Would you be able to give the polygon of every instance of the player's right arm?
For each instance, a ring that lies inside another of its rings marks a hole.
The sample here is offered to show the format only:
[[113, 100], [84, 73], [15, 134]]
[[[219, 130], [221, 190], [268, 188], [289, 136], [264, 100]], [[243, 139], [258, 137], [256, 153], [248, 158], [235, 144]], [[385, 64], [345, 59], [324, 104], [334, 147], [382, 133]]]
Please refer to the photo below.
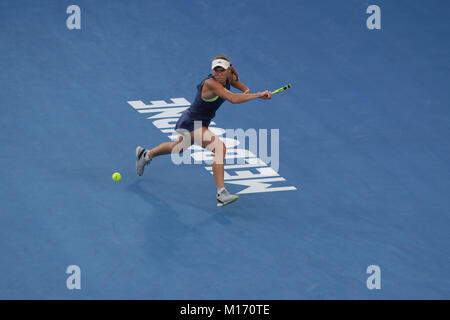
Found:
[[222, 86], [219, 82], [211, 78], [205, 81], [206, 86], [207, 84], [207, 89], [212, 91], [218, 96], [234, 104], [246, 102], [257, 98], [270, 99], [272, 95], [269, 91], [245, 94], [233, 93], [227, 89]]

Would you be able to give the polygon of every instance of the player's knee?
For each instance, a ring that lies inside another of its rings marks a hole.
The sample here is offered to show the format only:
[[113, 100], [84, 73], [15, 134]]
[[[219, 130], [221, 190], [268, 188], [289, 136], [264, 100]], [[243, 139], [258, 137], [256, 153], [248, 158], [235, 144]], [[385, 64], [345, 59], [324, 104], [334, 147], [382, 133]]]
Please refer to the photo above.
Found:
[[185, 147], [180, 145], [178, 149], [177, 148], [177, 153], [180, 154], [182, 154], [185, 150], [186, 148]]
[[225, 157], [226, 151], [226, 147], [224, 143], [219, 140], [219, 143], [217, 143], [215, 152], [219, 157], [224, 159]]
[[172, 142], [172, 152], [175, 153], [181, 154], [182, 153], [189, 147], [187, 143], [180, 137], [179, 138], [177, 141]]

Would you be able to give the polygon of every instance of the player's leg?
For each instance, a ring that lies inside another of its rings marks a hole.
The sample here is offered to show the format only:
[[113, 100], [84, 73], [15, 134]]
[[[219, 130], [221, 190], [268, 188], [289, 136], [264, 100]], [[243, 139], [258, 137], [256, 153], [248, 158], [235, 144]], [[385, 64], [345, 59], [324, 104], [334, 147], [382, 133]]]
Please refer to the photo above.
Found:
[[218, 206], [222, 206], [231, 203], [235, 201], [239, 198], [237, 195], [233, 195], [228, 192], [224, 186], [224, 163], [226, 152], [226, 147], [224, 143], [211, 131], [207, 127], [202, 127], [191, 132], [191, 136], [196, 143], [200, 145], [204, 148], [214, 153], [214, 157], [212, 165], [213, 173], [217, 188], [218, 191], [217, 196]]
[[169, 154], [176, 148], [177, 152], [181, 153], [191, 146], [192, 144], [187, 141], [186, 137], [182, 136], [179, 136], [177, 140], [170, 142], [165, 142], [150, 150], [148, 150], [148, 158], [152, 159], [153, 158], [157, 156]]
[[214, 157], [212, 165], [214, 177], [218, 191], [224, 187], [224, 163], [226, 148], [223, 142], [211, 131], [206, 127], [201, 127], [191, 132], [191, 137], [195, 142], [197, 144], [210, 151], [214, 153]]
[[145, 166], [151, 162], [154, 157], [162, 155], [169, 154], [173, 152], [181, 153], [191, 146], [193, 142], [189, 134], [180, 136], [176, 141], [162, 143], [156, 147], [150, 150], [148, 150], [140, 146], [136, 147], [136, 158], [137, 156], [136, 165], [136, 170], [138, 175], [142, 176]]

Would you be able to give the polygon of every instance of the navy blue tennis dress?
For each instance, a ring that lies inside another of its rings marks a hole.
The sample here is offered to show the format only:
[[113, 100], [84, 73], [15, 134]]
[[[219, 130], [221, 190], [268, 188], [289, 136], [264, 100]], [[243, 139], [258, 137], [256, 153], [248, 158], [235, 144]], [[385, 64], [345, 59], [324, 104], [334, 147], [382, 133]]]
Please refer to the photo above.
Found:
[[[189, 108], [184, 111], [181, 116], [176, 123], [175, 130], [184, 129], [190, 132], [194, 130], [194, 121], [202, 121], [202, 127], [208, 127], [211, 121], [214, 117], [218, 109], [226, 100], [218, 96], [211, 99], [206, 100], [202, 99], [201, 94], [204, 83], [208, 78], [213, 78], [212, 74], [209, 74], [201, 83], [197, 85], [197, 93], [194, 101]], [[227, 81], [224, 87], [230, 90], [230, 82], [227, 77]]]

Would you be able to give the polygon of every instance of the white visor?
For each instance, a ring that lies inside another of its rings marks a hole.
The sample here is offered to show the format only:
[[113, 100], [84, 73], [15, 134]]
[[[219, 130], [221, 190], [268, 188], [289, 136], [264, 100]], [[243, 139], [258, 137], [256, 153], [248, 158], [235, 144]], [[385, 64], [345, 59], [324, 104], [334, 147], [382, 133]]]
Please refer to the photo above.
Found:
[[211, 69], [213, 70], [214, 68], [219, 66], [225, 69], [225, 70], [229, 68], [230, 66], [230, 62], [226, 60], [222, 59], [216, 59], [212, 61], [212, 65]]

